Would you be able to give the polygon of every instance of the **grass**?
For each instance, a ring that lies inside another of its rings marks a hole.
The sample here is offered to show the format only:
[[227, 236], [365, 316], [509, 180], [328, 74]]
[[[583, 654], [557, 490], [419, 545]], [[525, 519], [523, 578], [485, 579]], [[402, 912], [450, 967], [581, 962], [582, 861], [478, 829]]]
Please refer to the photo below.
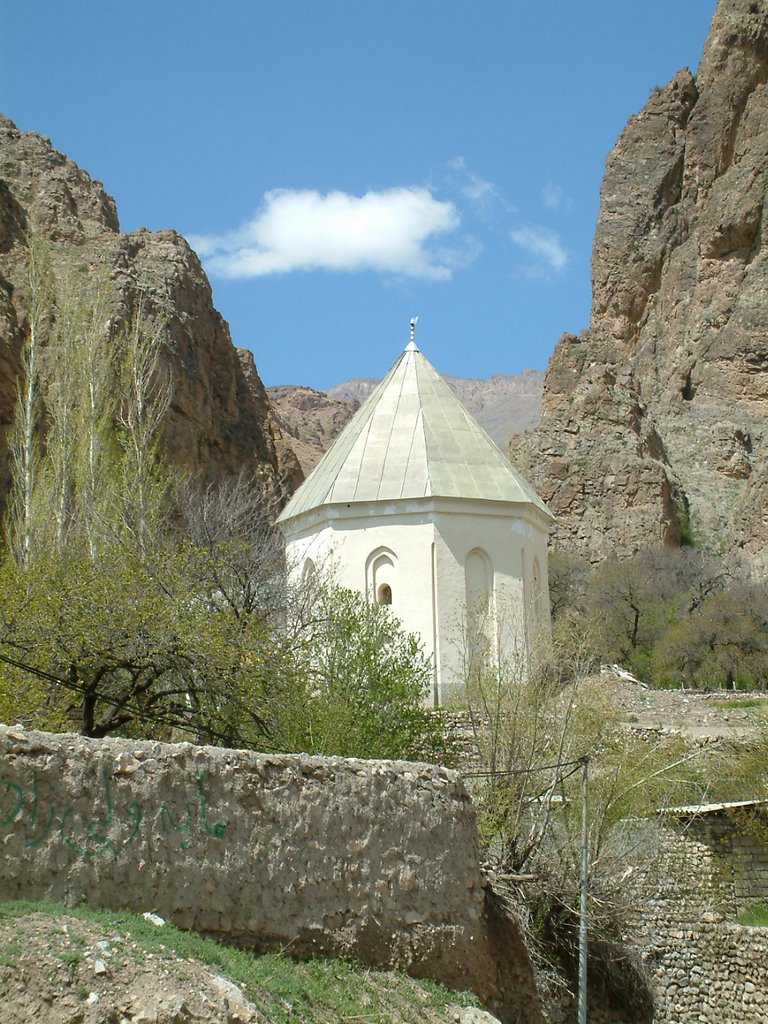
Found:
[[768, 708], [768, 701], [764, 698], [743, 698], [745, 699], [722, 700], [715, 700], [710, 702], [710, 706], [722, 710], [761, 708]]
[[750, 927], [768, 927], [768, 905], [763, 901], [754, 901], [743, 911], [738, 916], [737, 921], [739, 924]]
[[17, 964], [17, 959], [21, 951], [21, 944], [17, 939], [0, 945], [0, 966], [15, 968]]
[[[414, 981], [396, 972], [378, 971], [350, 961], [317, 959], [300, 962], [280, 953], [257, 954], [227, 946], [193, 932], [183, 931], [169, 924], [159, 927], [145, 920], [141, 915], [127, 911], [96, 910], [85, 906], [68, 907], [48, 902], [12, 901], [0, 904], [0, 923], [42, 912], [57, 921], [64, 917], [85, 921], [105, 931], [126, 933], [143, 951], [163, 960], [192, 959], [203, 963], [236, 984], [273, 1024], [329, 1024], [343, 1019], [364, 1021], [368, 1024], [389, 1024], [393, 1021], [422, 1019], [427, 1008], [441, 1011], [450, 1005], [477, 1006], [477, 999], [469, 993], [458, 993], [430, 980]], [[1, 962], [16, 956], [20, 947], [4, 946], [0, 951]]]

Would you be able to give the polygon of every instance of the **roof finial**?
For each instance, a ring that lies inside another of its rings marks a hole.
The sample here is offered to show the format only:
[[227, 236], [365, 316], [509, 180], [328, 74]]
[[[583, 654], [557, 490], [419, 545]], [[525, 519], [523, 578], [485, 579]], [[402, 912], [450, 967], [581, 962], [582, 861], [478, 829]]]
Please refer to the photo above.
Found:
[[415, 332], [416, 324], [419, 318], [418, 315], [411, 318], [410, 323], [409, 343], [406, 347], [406, 351], [418, 351], [415, 341]]

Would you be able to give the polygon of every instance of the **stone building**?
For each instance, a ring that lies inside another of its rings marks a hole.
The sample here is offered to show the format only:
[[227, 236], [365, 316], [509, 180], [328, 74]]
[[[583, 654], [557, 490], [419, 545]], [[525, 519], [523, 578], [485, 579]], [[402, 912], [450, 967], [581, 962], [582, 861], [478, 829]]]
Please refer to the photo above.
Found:
[[411, 340], [404, 352], [292, 498], [279, 519], [293, 572], [308, 574], [318, 566], [331, 569], [338, 584], [364, 592], [370, 601], [390, 605], [406, 628], [419, 635], [434, 664], [433, 703], [439, 705], [462, 684], [468, 657], [526, 658], [537, 635], [549, 629], [547, 538], [552, 516], [528, 483], [520, 476]]

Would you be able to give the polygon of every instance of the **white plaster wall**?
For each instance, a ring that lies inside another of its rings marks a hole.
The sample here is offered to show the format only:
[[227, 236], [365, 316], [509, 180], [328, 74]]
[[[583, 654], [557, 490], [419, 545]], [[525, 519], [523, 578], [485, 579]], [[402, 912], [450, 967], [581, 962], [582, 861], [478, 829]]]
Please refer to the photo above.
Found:
[[[524, 506], [517, 508], [486, 502], [464, 502], [423, 499], [324, 508], [283, 524], [290, 566], [299, 575], [308, 557], [321, 570], [329, 570], [340, 585], [366, 593], [370, 601], [375, 599], [371, 568], [371, 557], [381, 550], [391, 556], [393, 563], [380, 577], [392, 587], [392, 609], [407, 630], [418, 634], [435, 667], [433, 702], [440, 705], [462, 686], [466, 611], [465, 561], [475, 547], [484, 551], [492, 563], [497, 655], [514, 664], [528, 653], [539, 630], [549, 630], [549, 602], [547, 586], [547, 525]], [[534, 622], [533, 564], [538, 557], [542, 581], [541, 622]]]
[[[533, 522], [511, 514], [509, 509], [497, 508], [491, 510], [480, 502], [452, 511], [443, 511], [435, 518], [438, 591], [437, 636], [441, 704], [460, 688], [463, 682], [466, 615], [465, 562], [470, 552], [478, 548], [486, 553], [493, 567], [493, 607], [495, 620], [494, 653], [502, 662], [516, 668], [529, 653], [532, 627], [532, 608], [528, 610], [531, 594], [528, 564], [532, 565], [536, 555], [546, 570], [546, 532]], [[541, 628], [548, 628], [548, 616]]]

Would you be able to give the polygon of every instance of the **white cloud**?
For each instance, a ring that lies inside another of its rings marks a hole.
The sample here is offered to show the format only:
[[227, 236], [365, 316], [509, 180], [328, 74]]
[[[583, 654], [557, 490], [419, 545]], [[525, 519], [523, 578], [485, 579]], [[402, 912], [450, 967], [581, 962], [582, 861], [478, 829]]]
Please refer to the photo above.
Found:
[[534, 257], [534, 262], [527, 270], [535, 275], [552, 271], [558, 272], [564, 269], [568, 260], [567, 254], [556, 232], [538, 225], [531, 225], [522, 227], [511, 232], [512, 241]]
[[434, 236], [456, 231], [461, 220], [453, 202], [436, 200], [428, 189], [419, 187], [401, 187], [357, 196], [336, 190], [325, 195], [313, 190], [274, 190], [265, 194], [261, 208], [253, 219], [238, 230], [224, 235], [190, 237], [190, 243], [204, 260], [209, 271], [227, 278], [244, 278], [301, 270], [322, 269], [340, 271], [372, 270], [413, 277], [447, 279], [461, 260], [460, 255], [444, 248], [437, 250], [430, 244]]
[[562, 201], [564, 192], [563, 188], [550, 182], [546, 184], [542, 190], [542, 201], [545, 207], [552, 210], [558, 210]]
[[483, 178], [467, 168], [464, 157], [459, 156], [448, 161], [448, 165], [460, 178], [458, 185], [459, 192], [465, 198], [473, 202], [482, 202], [499, 197], [498, 187], [492, 182]]

